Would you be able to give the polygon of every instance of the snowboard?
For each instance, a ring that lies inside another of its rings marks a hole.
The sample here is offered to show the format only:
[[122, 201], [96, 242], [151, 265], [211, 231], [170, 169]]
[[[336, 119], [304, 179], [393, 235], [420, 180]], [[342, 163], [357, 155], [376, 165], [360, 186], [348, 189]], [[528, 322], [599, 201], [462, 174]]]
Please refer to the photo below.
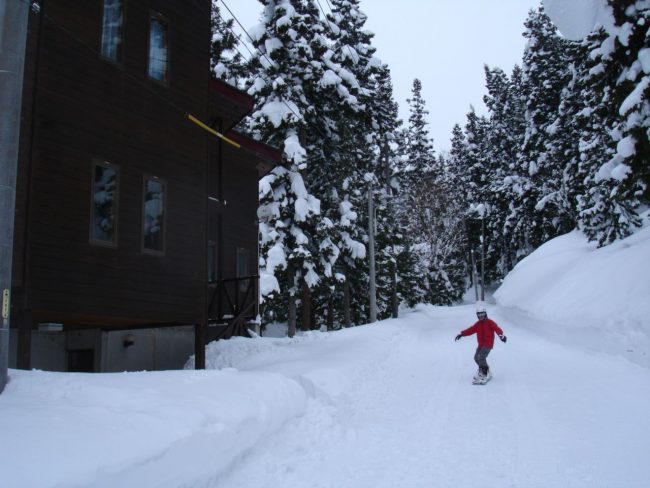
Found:
[[492, 374], [490, 373], [487, 374], [489, 375], [485, 378], [479, 379], [478, 378], [472, 381], [472, 384], [477, 385], [484, 385], [488, 383], [492, 378]]

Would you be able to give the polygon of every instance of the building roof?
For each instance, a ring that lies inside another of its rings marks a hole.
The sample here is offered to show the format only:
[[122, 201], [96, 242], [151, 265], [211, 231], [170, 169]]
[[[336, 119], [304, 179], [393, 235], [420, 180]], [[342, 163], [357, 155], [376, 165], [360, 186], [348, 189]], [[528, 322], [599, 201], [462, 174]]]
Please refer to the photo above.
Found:
[[[240, 151], [245, 151], [251, 158], [243, 158], [254, 162], [260, 177], [266, 174], [282, 161], [282, 151], [259, 141], [257, 141], [245, 135], [231, 129], [226, 135], [228, 138], [241, 145]], [[225, 143], [224, 148], [229, 147], [236, 151], [238, 150], [233, 147]]]
[[255, 158], [257, 167], [261, 177], [282, 161], [282, 151], [245, 135], [232, 129], [237, 123], [252, 111], [255, 105], [255, 99], [245, 92], [221, 80], [211, 79], [211, 92], [215, 103], [219, 104], [220, 110], [219, 116], [223, 119], [225, 135], [236, 143], [241, 145], [243, 150]]

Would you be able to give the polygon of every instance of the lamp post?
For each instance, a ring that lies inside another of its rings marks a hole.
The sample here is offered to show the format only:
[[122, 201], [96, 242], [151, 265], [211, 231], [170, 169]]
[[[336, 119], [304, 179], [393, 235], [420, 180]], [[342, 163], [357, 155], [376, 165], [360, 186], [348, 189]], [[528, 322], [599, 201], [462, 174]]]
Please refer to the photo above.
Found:
[[28, 15], [28, 4], [20, 0], [1, 0], [0, 5], [0, 115], [0, 190], [0, 289], [2, 304], [2, 313], [0, 319], [0, 393], [5, 387], [7, 379], [10, 317], [11, 309], [11, 280], [16, 178], [18, 159], [18, 148], [20, 128], [23, 75]]

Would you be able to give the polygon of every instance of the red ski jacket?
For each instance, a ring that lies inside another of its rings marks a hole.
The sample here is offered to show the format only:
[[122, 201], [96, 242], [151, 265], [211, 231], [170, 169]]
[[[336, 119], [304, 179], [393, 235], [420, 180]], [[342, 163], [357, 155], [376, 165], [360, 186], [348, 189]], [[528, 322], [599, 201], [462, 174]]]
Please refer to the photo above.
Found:
[[495, 322], [488, 318], [477, 321], [475, 324], [461, 332], [461, 336], [468, 336], [477, 333], [478, 347], [493, 348], [494, 342], [494, 333], [496, 332], [499, 336], [503, 335], [503, 331]]

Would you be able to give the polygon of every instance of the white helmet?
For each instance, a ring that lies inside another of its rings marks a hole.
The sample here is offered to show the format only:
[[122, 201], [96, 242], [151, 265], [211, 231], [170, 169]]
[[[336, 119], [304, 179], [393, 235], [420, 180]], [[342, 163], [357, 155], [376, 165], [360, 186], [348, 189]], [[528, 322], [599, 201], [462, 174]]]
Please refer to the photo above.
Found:
[[486, 306], [484, 302], [477, 302], [476, 307], [476, 311], [477, 315], [480, 314], [487, 314], [487, 310]]

